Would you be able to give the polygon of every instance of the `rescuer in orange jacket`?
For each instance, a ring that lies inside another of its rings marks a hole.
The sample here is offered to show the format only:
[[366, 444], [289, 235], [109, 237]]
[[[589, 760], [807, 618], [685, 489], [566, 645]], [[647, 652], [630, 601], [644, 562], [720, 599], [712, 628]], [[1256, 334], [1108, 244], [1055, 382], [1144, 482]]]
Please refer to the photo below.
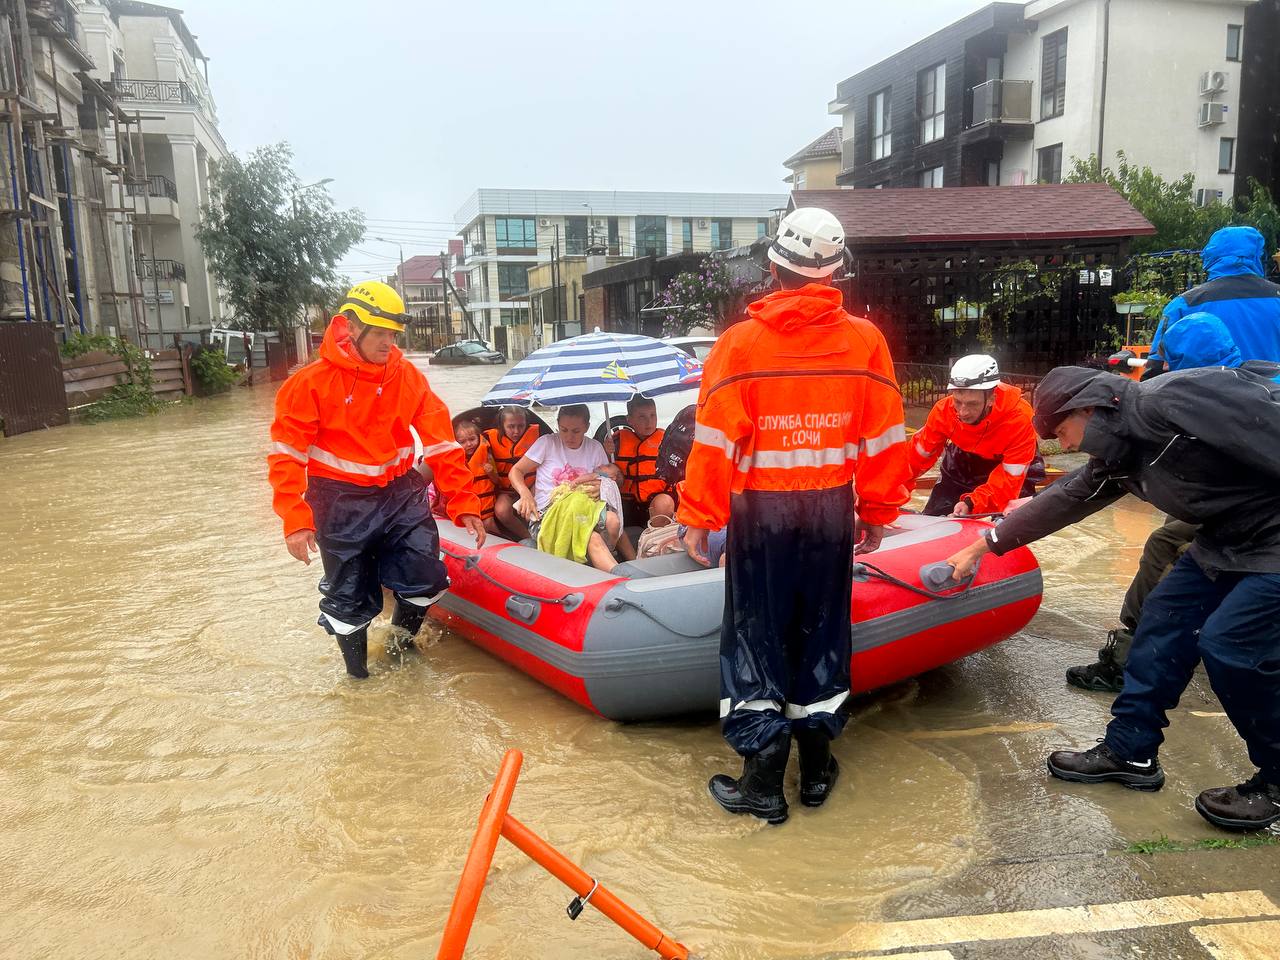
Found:
[[657, 427], [657, 412], [654, 400], [640, 395], [627, 401], [627, 424], [614, 434], [615, 453], [614, 461], [623, 474], [620, 489], [623, 501], [624, 522], [628, 525], [646, 526], [650, 519], [658, 515], [674, 517], [675, 503], [673, 492], [666, 481], [658, 476], [656, 468], [659, 450], [664, 437], [664, 431]]
[[949, 394], [935, 403], [924, 425], [913, 437], [908, 451], [912, 484], [942, 456], [940, 476], [923, 511], [930, 516], [1000, 513], [1014, 499], [1035, 494], [1036, 485], [1045, 478], [1044, 462], [1038, 453], [1037, 437], [1032, 422], [1032, 410], [1018, 388], [1000, 382], [997, 361], [986, 354], [963, 356], [953, 365], [949, 379]]
[[393, 624], [415, 635], [429, 608], [450, 585], [439, 555], [438, 532], [427, 503], [424, 479], [413, 467], [415, 447], [410, 428], [417, 432], [438, 490], [447, 499], [449, 518], [472, 533], [479, 548], [486, 537], [469, 469], [453, 433], [447, 409], [393, 342], [407, 320], [400, 296], [386, 284], [370, 280], [351, 288], [326, 332], [319, 359], [288, 378], [277, 395], [268, 462], [274, 509], [282, 519], [288, 553], [307, 565], [318, 548], [323, 565], [319, 624], [336, 637], [350, 676], [367, 677], [367, 625], [383, 608], [382, 586], [393, 590], [396, 600]]
[[788, 817], [783, 779], [793, 733], [800, 751], [801, 803], [818, 807], [829, 796], [839, 770], [829, 746], [846, 722], [839, 709], [848, 696], [851, 651], [850, 608], [855, 531], [855, 477], [858, 515], [865, 526], [858, 553], [875, 549], [906, 498], [906, 446], [902, 404], [885, 338], [870, 322], [844, 312], [841, 293], [829, 284], [844, 255], [843, 229], [832, 213], [801, 207], [783, 218], [768, 254], [781, 289], [748, 306], [748, 320], [727, 329], [713, 349], [704, 369], [693, 440], [677, 518], [689, 528], [684, 538], [690, 556], [705, 565], [708, 533], [728, 525], [725, 614], [720, 646], [723, 736], [745, 760], [741, 777], [718, 775], [709, 782], [712, 797], [726, 810], [781, 823]]

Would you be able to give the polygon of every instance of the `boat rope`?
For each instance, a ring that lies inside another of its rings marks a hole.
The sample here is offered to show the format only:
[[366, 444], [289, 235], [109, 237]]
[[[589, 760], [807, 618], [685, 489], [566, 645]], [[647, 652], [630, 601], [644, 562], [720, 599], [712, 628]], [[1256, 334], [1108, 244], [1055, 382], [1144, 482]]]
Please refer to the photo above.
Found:
[[455, 553], [441, 545], [441, 552], [463, 563], [464, 569], [473, 571], [498, 588], [518, 597], [540, 603], [563, 606], [569, 603], [574, 594], [566, 594], [558, 598], [539, 596], [506, 584], [492, 576], [479, 566], [479, 561], [482, 554], [478, 551], [467, 553]]
[[606, 609], [614, 609], [625, 607], [632, 608], [663, 629], [678, 636], [688, 639], [701, 639], [719, 633], [722, 627], [718, 622], [712, 629], [703, 633], [691, 633], [672, 625], [656, 615], [641, 604], [622, 596], [613, 596], [606, 601]]
[[949, 592], [942, 592], [934, 591], [922, 586], [918, 587], [899, 578], [866, 561], [855, 561], [854, 566], [855, 577], [859, 572], [859, 567], [863, 568], [861, 572], [929, 599], [949, 600], [959, 598], [968, 590], [977, 574], [977, 565], [971, 575], [954, 587], [948, 588]]

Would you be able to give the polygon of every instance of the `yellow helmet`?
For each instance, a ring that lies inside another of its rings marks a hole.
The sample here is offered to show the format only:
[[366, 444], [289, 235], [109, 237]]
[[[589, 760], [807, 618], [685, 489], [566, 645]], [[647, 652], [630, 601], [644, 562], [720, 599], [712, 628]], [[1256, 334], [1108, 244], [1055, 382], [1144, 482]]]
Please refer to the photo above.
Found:
[[339, 312], [350, 311], [364, 324], [402, 332], [410, 318], [405, 314], [405, 305], [400, 295], [389, 285], [379, 281], [371, 280], [358, 283], [348, 292], [339, 308]]

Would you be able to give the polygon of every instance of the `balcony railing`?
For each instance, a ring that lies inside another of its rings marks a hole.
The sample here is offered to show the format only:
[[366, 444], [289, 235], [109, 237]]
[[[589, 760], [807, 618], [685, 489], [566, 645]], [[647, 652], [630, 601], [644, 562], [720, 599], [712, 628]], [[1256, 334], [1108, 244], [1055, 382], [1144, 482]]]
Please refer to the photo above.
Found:
[[166, 103], [196, 105], [203, 105], [203, 101], [193, 87], [184, 81], [152, 80], [139, 80], [119, 78], [112, 81], [118, 95], [121, 99], [157, 103]]
[[141, 196], [145, 195], [158, 198], [167, 198], [175, 202], [179, 201], [175, 183], [164, 175], [151, 175], [146, 178], [145, 182], [128, 182], [126, 189], [129, 196]]
[[173, 281], [186, 281], [185, 265], [181, 262], [170, 259], [154, 259], [138, 258], [136, 262], [137, 275], [144, 280], [155, 279]]
[[1007, 123], [1031, 123], [1032, 85], [1031, 81], [997, 79], [988, 81], [972, 88], [973, 101], [972, 126], [990, 122]]

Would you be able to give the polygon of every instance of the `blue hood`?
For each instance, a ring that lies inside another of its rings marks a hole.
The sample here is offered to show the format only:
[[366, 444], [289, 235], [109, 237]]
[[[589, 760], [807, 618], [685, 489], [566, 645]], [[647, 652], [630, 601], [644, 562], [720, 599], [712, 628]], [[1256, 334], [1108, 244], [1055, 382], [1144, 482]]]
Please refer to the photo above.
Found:
[[1265, 246], [1263, 237], [1256, 228], [1245, 226], [1231, 226], [1219, 229], [1211, 237], [1202, 251], [1202, 263], [1210, 280], [1225, 276], [1249, 274], [1264, 277], [1263, 256]]
[[1208, 312], [1195, 312], [1181, 318], [1168, 327], [1161, 343], [1161, 352], [1172, 370], [1182, 370], [1200, 367], [1238, 367], [1242, 362], [1242, 356], [1230, 333], [1220, 319]]

